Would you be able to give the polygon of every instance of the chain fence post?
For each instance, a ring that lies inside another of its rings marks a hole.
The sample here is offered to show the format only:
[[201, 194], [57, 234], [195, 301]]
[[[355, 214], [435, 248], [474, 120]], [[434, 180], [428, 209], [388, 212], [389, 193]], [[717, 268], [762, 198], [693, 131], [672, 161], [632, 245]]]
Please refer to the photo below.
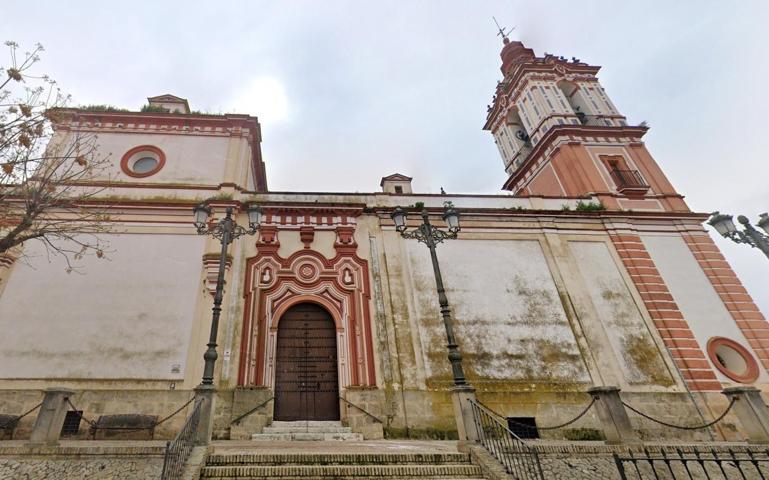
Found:
[[465, 441], [469, 443], [473, 443], [477, 442], [479, 438], [477, 426], [474, 417], [472, 409], [471, 402], [476, 400], [474, 388], [468, 385], [459, 385], [452, 388], [452, 399], [455, 416], [455, 421], [458, 428], [458, 436], [460, 441]]
[[215, 392], [213, 385], [200, 385], [195, 388], [195, 394], [196, 402], [202, 402], [200, 413], [200, 418], [197, 430], [195, 445], [202, 446], [208, 445], [212, 439]]
[[620, 388], [613, 386], [599, 386], [590, 388], [588, 392], [592, 397], [596, 399], [595, 405], [607, 444], [642, 444], [641, 440], [633, 429], [626, 411], [619, 396]]
[[760, 394], [760, 390], [753, 387], [740, 387], [725, 388], [722, 392], [727, 398], [735, 400], [734, 409], [740, 423], [749, 443], [758, 444], [769, 444], [769, 409], [764, 402]]
[[29, 444], [34, 445], [48, 445], [57, 446], [66, 415], [68, 405], [67, 400], [76, 392], [61, 388], [49, 388], [44, 391], [44, 397], [33, 428], [30, 435]]

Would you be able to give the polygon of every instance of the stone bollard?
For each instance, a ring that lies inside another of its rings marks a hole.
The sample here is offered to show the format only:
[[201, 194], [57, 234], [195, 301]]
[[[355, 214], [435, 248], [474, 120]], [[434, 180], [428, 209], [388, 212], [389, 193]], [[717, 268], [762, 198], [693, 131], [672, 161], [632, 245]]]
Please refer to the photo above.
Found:
[[769, 409], [764, 402], [760, 394], [760, 390], [753, 387], [730, 387], [724, 389], [722, 392], [727, 398], [736, 400], [733, 408], [745, 433], [749, 443], [758, 444], [765, 444], [769, 443]]
[[195, 388], [195, 403], [202, 401], [198, 426], [195, 441], [195, 445], [201, 446], [208, 445], [212, 438], [215, 391], [213, 385], [200, 385]]
[[613, 386], [602, 386], [598, 387], [593, 387], [588, 390], [589, 394], [596, 399], [595, 405], [598, 416], [601, 422], [604, 435], [608, 444], [638, 444], [642, 443], [640, 439], [632, 427], [626, 411], [619, 396], [620, 388]]
[[452, 388], [452, 398], [459, 440], [475, 443], [479, 437], [473, 414], [472, 408], [469, 401], [475, 399], [475, 389], [467, 384], [463, 386], [456, 386]]
[[40, 408], [29, 440], [29, 444], [34, 445], [48, 445], [53, 446], [58, 445], [58, 443], [68, 407], [67, 399], [74, 395], [73, 391], [60, 388], [49, 388], [44, 391], [44, 397]]

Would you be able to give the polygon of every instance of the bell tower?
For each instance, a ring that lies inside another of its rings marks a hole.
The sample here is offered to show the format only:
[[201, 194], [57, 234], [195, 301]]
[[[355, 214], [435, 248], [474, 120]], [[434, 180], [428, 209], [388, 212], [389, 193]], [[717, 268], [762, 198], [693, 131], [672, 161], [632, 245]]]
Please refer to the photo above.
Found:
[[681, 196], [676, 192], [646, 148], [642, 139], [648, 128], [645, 124], [632, 127], [614, 105], [596, 77], [600, 67], [587, 64], [574, 57], [570, 59], [549, 54], [539, 57], [522, 43], [505, 38], [501, 53], [503, 81], [499, 81], [483, 129], [491, 132], [501, 155], [508, 178], [503, 187], [518, 196], [576, 197], [595, 196], [609, 209], [660, 211], [689, 211]]

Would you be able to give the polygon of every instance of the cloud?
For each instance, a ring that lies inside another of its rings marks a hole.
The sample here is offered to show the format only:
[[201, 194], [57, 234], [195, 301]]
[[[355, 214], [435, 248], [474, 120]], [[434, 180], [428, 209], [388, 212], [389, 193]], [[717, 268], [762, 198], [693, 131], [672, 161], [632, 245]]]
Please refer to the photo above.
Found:
[[289, 101], [283, 83], [275, 77], [266, 75], [255, 77], [248, 81], [244, 87], [236, 92], [226, 106], [226, 112], [246, 113], [256, 116], [260, 119], [260, 123], [273, 125], [287, 121], [289, 117]]

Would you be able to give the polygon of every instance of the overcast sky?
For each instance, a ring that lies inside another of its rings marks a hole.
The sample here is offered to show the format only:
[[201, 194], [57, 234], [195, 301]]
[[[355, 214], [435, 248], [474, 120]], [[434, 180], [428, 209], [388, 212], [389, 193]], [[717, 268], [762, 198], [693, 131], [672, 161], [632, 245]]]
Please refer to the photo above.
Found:
[[[284, 191], [376, 191], [381, 177], [398, 171], [413, 176], [415, 190], [425, 192], [497, 193], [506, 178], [491, 135], [481, 129], [499, 72], [501, 43], [491, 19], [493, 14], [504, 25], [517, 27], [512, 35], [540, 54], [548, 52], [603, 66], [599, 78], [616, 106], [632, 123], [649, 122], [646, 145], [694, 211], [744, 214], [753, 220], [769, 208], [769, 136], [766, 131], [769, 108], [769, 2], [763, 1], [495, 1], [286, 1], [82, 2], [4, 0], [0, 14], [0, 40], [11, 39], [30, 49], [36, 41], [47, 47], [41, 67], [73, 95], [75, 104], [108, 104], [137, 110], [149, 96], [170, 93], [189, 99], [191, 108], [204, 111], [248, 113], [259, 117], [263, 132], [263, 151], [270, 189]], [[768, 260], [756, 249], [715, 239], [765, 313], [769, 315]]]

